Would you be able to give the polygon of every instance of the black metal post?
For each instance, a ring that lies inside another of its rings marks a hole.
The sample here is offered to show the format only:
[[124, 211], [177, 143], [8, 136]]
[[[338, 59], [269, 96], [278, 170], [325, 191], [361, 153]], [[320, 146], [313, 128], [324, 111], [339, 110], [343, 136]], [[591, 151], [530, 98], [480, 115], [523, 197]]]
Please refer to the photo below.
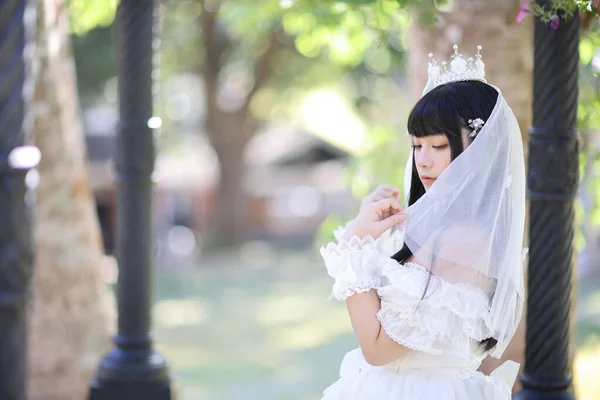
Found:
[[26, 146], [25, 118], [26, 90], [26, 65], [24, 54], [26, 40], [26, 23], [25, 19], [27, 4], [25, 0], [2, 0], [0, 4], [0, 383], [0, 400], [21, 400], [27, 398], [27, 333], [26, 310], [33, 263], [32, 236], [31, 229], [34, 198], [33, 187], [31, 180], [35, 180], [35, 170], [29, 175], [29, 171], [37, 165], [40, 155], [36, 148]]
[[577, 125], [579, 42], [580, 17], [578, 13], [574, 18], [560, 22], [558, 29], [553, 30], [550, 25], [535, 19], [535, 48], [533, 125], [529, 133], [528, 195], [530, 202], [530, 240], [528, 288], [528, 304], [525, 367], [520, 379], [524, 389], [514, 397], [521, 400], [575, 399], [571, 392], [572, 377], [571, 321], [573, 305], [572, 288], [574, 226], [574, 201], [577, 194], [578, 180], [578, 136]]
[[118, 134], [117, 159], [117, 248], [116, 255], [119, 267], [118, 290], [118, 333], [114, 338], [114, 349], [105, 356], [91, 385], [90, 400], [171, 400], [171, 385], [166, 361], [153, 347], [150, 333], [152, 296], [154, 282], [153, 260], [152, 175], [155, 157], [153, 128], [151, 122], [153, 110], [153, 46], [155, 42], [155, 0], [121, 0], [118, 10], [118, 68], [120, 119]]

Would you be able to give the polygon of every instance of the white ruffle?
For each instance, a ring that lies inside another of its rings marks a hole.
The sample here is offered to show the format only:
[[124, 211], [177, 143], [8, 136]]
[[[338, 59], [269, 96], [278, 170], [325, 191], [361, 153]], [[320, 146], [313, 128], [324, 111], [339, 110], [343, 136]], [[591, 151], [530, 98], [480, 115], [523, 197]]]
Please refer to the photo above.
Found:
[[468, 368], [457, 366], [455, 368], [436, 365], [434, 361], [436, 357], [421, 365], [415, 364], [398, 368], [391, 368], [387, 366], [377, 367], [369, 365], [365, 360], [359, 348], [348, 352], [342, 362], [340, 369], [340, 379], [324, 390], [322, 400], [389, 400], [393, 399], [450, 400], [510, 400], [512, 388], [519, 370], [519, 364], [508, 360], [488, 376], [476, 371], [476, 367]]
[[[390, 257], [402, 248], [404, 239], [404, 232], [401, 225], [398, 227], [393, 227], [387, 230], [374, 240], [377, 250], [386, 256]], [[340, 226], [334, 230], [333, 235], [338, 242], [342, 240], [343, 233], [353, 221], [352, 219], [345, 224]]]
[[[411, 349], [433, 354], [450, 354], [464, 358], [469, 356], [472, 339], [480, 341], [491, 336], [485, 322], [489, 315], [487, 295], [482, 291], [464, 284], [451, 284], [434, 275], [430, 276], [424, 267], [413, 263], [402, 265], [389, 265], [382, 269], [382, 275], [388, 279], [390, 284], [379, 289], [378, 293], [382, 301], [377, 317], [388, 336], [396, 342]], [[424, 292], [428, 280], [427, 293]]]
[[398, 265], [395, 261], [381, 254], [377, 247], [376, 241], [370, 236], [361, 239], [354, 235], [349, 241], [341, 240], [337, 243], [330, 243], [320, 251], [325, 263], [328, 274], [335, 279], [332, 289], [332, 297], [342, 301], [354, 294], [381, 288], [385, 282], [382, 278], [382, 268], [391, 263]]

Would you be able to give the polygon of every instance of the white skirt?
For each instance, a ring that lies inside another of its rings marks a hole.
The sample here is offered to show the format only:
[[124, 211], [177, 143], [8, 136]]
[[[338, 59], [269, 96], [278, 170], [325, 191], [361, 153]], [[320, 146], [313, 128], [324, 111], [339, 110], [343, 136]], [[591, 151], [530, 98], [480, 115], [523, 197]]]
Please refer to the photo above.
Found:
[[340, 379], [326, 389], [322, 400], [502, 400], [510, 400], [512, 388], [519, 370], [519, 364], [512, 361], [507, 361], [488, 376], [471, 368], [440, 367], [434, 364], [418, 366], [413, 364], [407, 366], [400, 363], [396, 366], [392, 365], [377, 367], [369, 365], [365, 360], [359, 348], [346, 354], [340, 369]]

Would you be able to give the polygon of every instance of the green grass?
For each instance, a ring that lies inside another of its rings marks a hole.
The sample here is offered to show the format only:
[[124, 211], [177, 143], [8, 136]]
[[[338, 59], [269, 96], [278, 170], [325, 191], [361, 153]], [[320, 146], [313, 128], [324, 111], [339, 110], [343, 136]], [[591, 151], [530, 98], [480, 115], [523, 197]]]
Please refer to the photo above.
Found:
[[[154, 311], [154, 324], [159, 351], [169, 360], [179, 400], [319, 400], [323, 389], [336, 380], [341, 359], [346, 352], [356, 346], [344, 304], [336, 301], [327, 302], [331, 283], [318, 256], [313, 250], [285, 251], [262, 246], [247, 246], [242, 260], [236, 253], [203, 259], [195, 266], [158, 269], [158, 299]], [[579, 307], [583, 317], [579, 319], [576, 369], [579, 400], [600, 399], [600, 385], [595, 375], [600, 365], [600, 321], [591, 317], [600, 314], [600, 284], [588, 281], [580, 286]]]
[[210, 258], [200, 266], [171, 270], [161, 269], [158, 274], [158, 301], [154, 310], [154, 324], [157, 336], [158, 347], [169, 360], [177, 387], [179, 400], [219, 399], [304, 400], [319, 399], [322, 390], [336, 379], [341, 358], [345, 352], [356, 345], [343, 304], [325, 301], [330, 291], [330, 282], [312, 251], [299, 252], [275, 252], [274, 257], [262, 257], [263, 262], [240, 262], [234, 257]]

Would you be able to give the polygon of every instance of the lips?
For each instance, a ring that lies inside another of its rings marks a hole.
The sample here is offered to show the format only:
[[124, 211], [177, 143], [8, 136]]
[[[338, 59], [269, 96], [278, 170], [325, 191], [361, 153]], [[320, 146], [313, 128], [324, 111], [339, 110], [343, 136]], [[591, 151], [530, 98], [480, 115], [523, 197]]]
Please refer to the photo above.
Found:
[[427, 177], [422, 177], [421, 180], [423, 184], [425, 187], [429, 187], [430, 186], [434, 183], [436, 179], [435, 178]]

